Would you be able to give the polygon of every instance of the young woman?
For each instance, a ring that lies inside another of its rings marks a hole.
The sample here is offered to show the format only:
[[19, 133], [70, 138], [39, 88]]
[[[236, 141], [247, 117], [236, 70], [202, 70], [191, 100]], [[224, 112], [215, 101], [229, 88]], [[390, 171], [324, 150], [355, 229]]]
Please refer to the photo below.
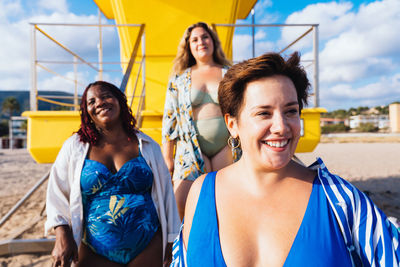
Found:
[[271, 53], [233, 65], [219, 85], [219, 100], [230, 134], [241, 142], [242, 158], [228, 167], [202, 176], [195, 181], [189, 193], [185, 213], [185, 222], [182, 233], [174, 245], [175, 254], [173, 265], [194, 267], [199, 266], [379, 266], [400, 266], [399, 232], [369, 198], [345, 180], [329, 172], [323, 161], [319, 159], [312, 167], [307, 168], [292, 160], [300, 135], [301, 128], [300, 117], [301, 111], [307, 100], [309, 83], [305, 72], [299, 65], [300, 58], [297, 53], [285, 60], [277, 53]]
[[232, 152], [227, 145], [229, 134], [224, 121], [218, 101], [218, 85], [230, 64], [223, 52], [217, 35], [207, 24], [200, 22], [189, 27], [185, 32], [178, 49], [178, 53], [174, 61], [173, 74], [168, 86], [165, 105], [162, 134], [163, 140], [163, 153], [167, 166], [173, 176], [174, 189], [180, 216], [183, 217], [184, 210], [187, 194], [193, 181], [199, 176], [207, 171], [215, 171], [232, 163]]
[[170, 262], [171, 248], [172, 242], [179, 230], [179, 218], [169, 173], [162, 156], [160, 148], [156, 142], [135, 128], [135, 120], [127, 104], [125, 95], [115, 86], [107, 82], [99, 81], [88, 85], [82, 96], [81, 107], [81, 126], [78, 132], [65, 142], [52, 168], [48, 186], [46, 207], [47, 213], [46, 232], [55, 229], [56, 241], [52, 254], [55, 266], [69, 266], [73, 260], [79, 266], [161, 266]]

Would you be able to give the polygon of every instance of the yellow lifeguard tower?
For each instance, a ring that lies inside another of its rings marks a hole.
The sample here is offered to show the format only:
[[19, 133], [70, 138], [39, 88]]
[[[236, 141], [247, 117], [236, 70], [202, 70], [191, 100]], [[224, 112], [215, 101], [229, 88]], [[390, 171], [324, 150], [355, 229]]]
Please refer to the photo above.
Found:
[[[104, 15], [109, 19], [114, 19], [117, 24], [132, 24], [136, 23], [145, 24], [145, 30], [146, 83], [146, 93], [144, 108], [141, 114], [142, 118], [141, 129], [159, 142], [161, 141], [161, 123], [166, 87], [173, 61], [176, 54], [178, 45], [185, 29], [191, 24], [201, 21], [211, 24], [215, 23], [234, 24], [236, 20], [246, 18], [257, 0], [212, 0], [196, 1], [174, 0], [167, 1], [159, 0], [140, 1], [116, 0], [94, 0]], [[129, 61], [140, 29], [119, 28], [121, 55], [121, 61]], [[218, 28], [218, 34], [227, 57], [232, 58], [232, 49], [233, 27]], [[133, 79], [129, 80], [126, 92], [127, 97], [132, 96]], [[139, 52], [137, 61], [141, 60], [142, 56]], [[133, 75], [136, 75], [137, 71], [133, 69]], [[127, 66], [123, 66], [125, 71]]]
[[[210, 0], [196, 1], [174, 0], [93, 0], [107, 19], [114, 19], [117, 25], [139, 25], [139, 27], [118, 27], [121, 56], [121, 62], [142, 62], [142, 64], [122, 64], [124, 72], [129, 74], [124, 77], [121, 87], [125, 87], [125, 93], [134, 113], [139, 119], [139, 125], [142, 131], [161, 143], [161, 124], [166, 88], [173, 60], [176, 54], [179, 42], [186, 28], [191, 24], [201, 21], [214, 25], [228, 24], [233, 26], [237, 19], [246, 19], [257, 0]], [[63, 142], [71, 135], [73, 131], [77, 131], [80, 123], [78, 111], [30, 111], [23, 114], [28, 117], [28, 149], [35, 160], [40, 163], [53, 162]], [[320, 134], [319, 118], [324, 109], [317, 108], [304, 109], [302, 114], [303, 132], [296, 152], [311, 152], [319, 142]], [[232, 59], [232, 43], [234, 27], [217, 27], [216, 30], [219, 36], [224, 51], [228, 57]], [[138, 84], [142, 84], [142, 90], [135, 90]]]

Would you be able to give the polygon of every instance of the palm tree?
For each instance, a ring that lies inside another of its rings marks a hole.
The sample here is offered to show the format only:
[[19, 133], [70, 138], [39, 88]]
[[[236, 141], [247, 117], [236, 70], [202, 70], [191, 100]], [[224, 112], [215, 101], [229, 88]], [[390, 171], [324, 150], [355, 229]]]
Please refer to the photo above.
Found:
[[2, 111], [6, 114], [7, 114], [11, 117], [15, 111], [20, 111], [20, 105], [17, 99], [16, 98], [11, 96], [12, 97], [8, 97], [5, 99], [4, 100], [2, 104]]

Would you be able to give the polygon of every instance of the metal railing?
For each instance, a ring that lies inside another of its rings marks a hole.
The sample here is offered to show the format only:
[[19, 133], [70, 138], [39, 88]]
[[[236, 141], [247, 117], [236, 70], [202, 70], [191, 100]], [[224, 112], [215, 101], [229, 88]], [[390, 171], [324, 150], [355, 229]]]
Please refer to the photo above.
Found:
[[[291, 47], [300, 40], [312, 32], [313, 34], [313, 59], [310, 61], [313, 66], [313, 86], [314, 92], [310, 95], [313, 95], [314, 99], [314, 107], [319, 107], [319, 56], [318, 52], [319, 48], [318, 33], [318, 28], [319, 24], [212, 24], [213, 29], [217, 32], [217, 27], [251, 27], [254, 33], [254, 28], [259, 27], [309, 27], [306, 31], [288, 45], [285, 47], [279, 50], [279, 54], [284, 52]], [[253, 53], [254, 57], [254, 53], [255, 41], [253, 37], [252, 41]]]
[[[142, 74], [142, 91], [139, 96], [135, 96], [136, 91], [137, 81], [135, 83], [135, 87], [129, 104], [131, 107], [135, 97], [139, 97], [139, 107], [143, 107], [145, 82], [145, 39], [144, 24], [102, 24], [99, 16], [99, 24], [84, 24], [62, 23], [30, 23], [31, 27], [31, 79], [30, 102], [30, 111], [38, 111], [38, 100], [64, 106], [71, 107], [78, 111], [79, 106], [78, 85], [83, 87], [87, 86], [78, 80], [78, 64], [82, 64], [89, 67], [97, 73], [100, 81], [102, 80], [103, 72], [113, 72], [121, 70], [103, 70], [103, 64], [128, 64], [120, 88], [124, 93], [132, 71], [133, 64], [140, 64], [138, 73], [136, 79]], [[87, 27], [99, 27], [98, 57], [98, 62], [92, 62], [85, 59], [57, 40], [44, 30], [42, 26]], [[140, 27], [139, 31], [129, 62], [103, 62], [102, 28], [105, 27]], [[38, 67], [51, 74], [62, 78], [67, 81], [74, 83], [74, 96], [61, 96], [39, 95], [37, 83]], [[40, 60], [37, 56], [37, 32], [38, 32], [73, 57], [73, 61], [45, 60]], [[44, 65], [47, 64], [73, 64], [74, 78], [68, 77]], [[142, 58], [140, 62], [135, 61], [140, 43], [142, 43]], [[53, 99], [73, 99], [73, 104], [60, 101]], [[138, 109], [136, 115], [139, 116], [142, 109]]]
[[[138, 106], [135, 115], [137, 122], [137, 127], [139, 128], [141, 127], [142, 117], [141, 112], [144, 108], [145, 92], [145, 57], [146, 59], [145, 52], [145, 37], [144, 33], [145, 25], [141, 25], [136, 40], [135, 44], [132, 51], [128, 65], [122, 81], [120, 87], [121, 91], [125, 92], [129, 79], [131, 75], [133, 65], [135, 62], [138, 50], [140, 43], [142, 44], [142, 60], [140, 61], [133, 89], [133, 91], [128, 104], [131, 109], [134, 102], [135, 98], [139, 98], [138, 102]], [[136, 97], [136, 91], [140, 75], [142, 73], [142, 85], [140, 94]]]

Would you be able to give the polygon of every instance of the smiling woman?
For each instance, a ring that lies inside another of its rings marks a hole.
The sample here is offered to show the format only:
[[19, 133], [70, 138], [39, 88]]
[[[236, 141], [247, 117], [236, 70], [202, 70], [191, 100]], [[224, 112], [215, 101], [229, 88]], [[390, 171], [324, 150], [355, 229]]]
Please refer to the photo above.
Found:
[[104, 89], [99, 86], [93, 86], [87, 93], [86, 99], [88, 99], [87, 104], [87, 110], [91, 118], [92, 122], [96, 125], [101, 125], [105, 128], [110, 128], [113, 122], [118, 122], [120, 112], [120, 108], [119, 104], [117, 100], [111, 93]]
[[78, 132], [67, 140], [59, 153], [51, 171], [48, 185], [46, 207], [47, 213], [46, 232], [55, 229], [56, 241], [52, 254], [55, 266], [69, 266], [72, 260], [79, 266], [161, 266], [170, 262], [172, 241], [178, 233], [179, 220], [169, 172], [163, 160], [160, 148], [158, 144], [135, 128], [136, 122], [127, 104], [125, 95], [115, 86], [106, 82], [98, 81], [88, 85], [83, 94], [81, 104], [81, 126]]
[[220, 84], [218, 93], [220, 106], [228, 129], [232, 137], [240, 140], [243, 155], [239, 161], [220, 170], [203, 175], [193, 183], [188, 196], [183, 229], [174, 246], [174, 266], [224, 266], [393, 266], [398, 266], [400, 259], [398, 230], [366, 195], [345, 180], [329, 172], [321, 159], [308, 168], [294, 161], [293, 157], [300, 135], [300, 115], [303, 107], [307, 102], [309, 83], [304, 70], [299, 64], [300, 58], [296, 52], [286, 60], [276, 53], [268, 53], [259, 57], [242, 62], [229, 69]]
[[168, 85], [165, 104], [162, 133], [163, 153], [166, 163], [173, 177], [175, 194], [180, 216], [183, 217], [187, 194], [193, 181], [199, 176], [207, 171], [213, 171], [218, 170], [233, 162], [233, 155], [227, 144], [229, 133], [226, 128], [218, 101], [217, 93], [218, 85], [230, 64], [223, 52], [217, 34], [205, 23], [199, 22], [187, 28], [179, 45], [173, 68], [173, 75]]
[[281, 75], [271, 76], [248, 83], [243, 105], [240, 111], [240, 116], [236, 118], [228, 116], [228, 127], [235, 138], [240, 137], [243, 153], [247, 154], [250, 161], [271, 170], [279, 169], [287, 165], [293, 155], [300, 137], [300, 129], [301, 131], [299, 105], [295, 88], [293, 83], [288, 77]]

